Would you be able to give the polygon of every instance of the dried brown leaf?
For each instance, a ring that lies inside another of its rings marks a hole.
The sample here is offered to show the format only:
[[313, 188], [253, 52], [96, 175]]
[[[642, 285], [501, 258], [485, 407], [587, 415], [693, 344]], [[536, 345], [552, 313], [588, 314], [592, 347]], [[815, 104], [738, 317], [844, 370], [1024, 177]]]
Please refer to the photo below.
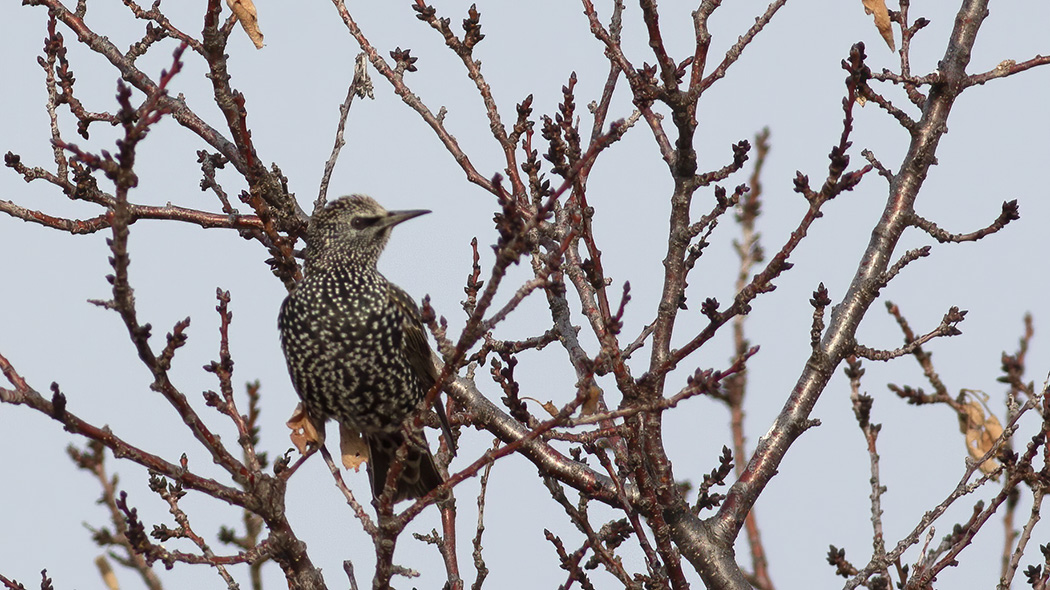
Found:
[[993, 414], [990, 414], [984, 424], [984, 427], [987, 433], [995, 440], [1002, 436], [1004, 430], [997, 417]]
[[[989, 411], [986, 418], [982, 401], [978, 399], [974, 399], [963, 405], [963, 409], [959, 416], [960, 430], [965, 434], [967, 450], [971, 458], [976, 461], [980, 459], [993, 448], [994, 444], [1003, 433], [1003, 428], [996, 416]], [[992, 474], [999, 466], [999, 462], [994, 459], [989, 459], [980, 465], [980, 469], [986, 474]]]
[[291, 430], [290, 437], [293, 444], [301, 454], [307, 454], [310, 446], [319, 447], [321, 439], [311, 420], [310, 421], [301, 402], [299, 403], [286, 424]]
[[257, 12], [252, 0], [226, 0], [227, 4], [231, 9], [245, 31], [258, 50], [263, 47], [263, 35], [258, 26], [258, 21]]
[[866, 14], [874, 14], [874, 21], [877, 28], [883, 38], [891, 50], [895, 52], [895, 42], [888, 10], [884, 0], [862, 0]]
[[119, 582], [109, 562], [105, 556], [101, 555], [96, 558], [95, 563], [99, 571], [108, 590], [120, 590]]
[[589, 416], [595, 414], [599, 411], [599, 402], [601, 401], [603, 392], [601, 388], [596, 384], [592, 382], [583, 403], [581, 407], [581, 416]]
[[521, 399], [535, 402], [543, 407], [544, 410], [553, 417], [557, 416], [559, 412], [558, 408], [554, 405], [552, 401], [545, 402], [541, 402], [537, 399], [523, 396]]
[[367, 461], [368, 457], [368, 448], [366, 443], [357, 431], [340, 423], [340, 447], [342, 462], [344, 468], [359, 471], [361, 465]]

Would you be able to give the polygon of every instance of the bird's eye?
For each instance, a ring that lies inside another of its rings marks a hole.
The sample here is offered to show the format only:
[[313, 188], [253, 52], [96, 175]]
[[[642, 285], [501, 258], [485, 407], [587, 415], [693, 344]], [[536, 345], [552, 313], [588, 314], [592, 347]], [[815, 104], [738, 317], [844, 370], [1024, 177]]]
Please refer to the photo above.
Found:
[[377, 222], [377, 218], [369, 217], [356, 217], [351, 220], [351, 226], [355, 229], [360, 230], [372, 226]]

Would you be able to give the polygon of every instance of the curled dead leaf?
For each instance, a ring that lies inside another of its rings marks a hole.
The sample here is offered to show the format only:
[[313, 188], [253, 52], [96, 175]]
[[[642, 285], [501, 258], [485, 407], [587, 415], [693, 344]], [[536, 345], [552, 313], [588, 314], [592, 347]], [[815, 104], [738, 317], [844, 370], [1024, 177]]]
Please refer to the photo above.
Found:
[[[962, 410], [959, 414], [960, 431], [965, 434], [967, 450], [973, 460], [979, 460], [992, 449], [995, 443], [1003, 433], [1003, 428], [997, 417], [989, 410], [986, 418], [984, 400], [977, 396], [977, 392], [966, 390], [963, 391], [976, 397], [963, 405]], [[981, 471], [986, 474], [990, 474], [997, 470], [1000, 463], [994, 459], [989, 459], [980, 465]]]
[[359, 471], [361, 465], [368, 460], [368, 448], [366, 443], [357, 431], [340, 423], [340, 448], [342, 463], [344, 468]]
[[311, 445], [315, 448], [319, 446], [321, 439], [311, 420], [308, 418], [302, 403], [299, 403], [286, 424], [291, 430], [290, 437], [293, 444], [301, 454], [306, 455]]
[[544, 410], [548, 412], [552, 417], [556, 416], [558, 413], [558, 408], [550, 401], [542, 404]]
[[99, 571], [108, 590], [120, 590], [119, 583], [113, 570], [109, 562], [105, 556], [101, 555], [96, 558], [95, 563]]
[[[598, 412], [600, 400], [602, 399], [603, 391], [597, 384], [591, 382], [581, 407], [581, 416], [587, 416], [592, 415]], [[540, 405], [551, 417], [555, 417], [559, 414], [560, 410], [552, 401], [542, 402], [535, 398], [522, 396], [521, 399], [532, 401]]]
[[[293, 444], [301, 454], [306, 455], [319, 447], [323, 442], [323, 438], [307, 415], [302, 403], [299, 403], [286, 424], [291, 430], [290, 437]], [[359, 471], [361, 465], [367, 461], [368, 455], [368, 448], [366, 443], [357, 431], [340, 424], [340, 449], [343, 468]]]
[[884, 0], [862, 0], [866, 13], [874, 15], [874, 21], [877, 28], [883, 38], [891, 50], [895, 52], [895, 42], [888, 10]]
[[227, 4], [231, 9], [245, 31], [254, 44], [257, 49], [263, 48], [263, 35], [259, 29], [258, 22], [257, 12], [252, 0], [226, 0]]
[[552, 401], [545, 402], [541, 402], [537, 399], [529, 397], [521, 397], [522, 400], [527, 400], [535, 402], [543, 407], [544, 410], [553, 417], [557, 416], [559, 411]]
[[589, 387], [586, 397], [581, 407], [580, 414], [582, 416], [589, 416], [597, 413], [599, 409], [599, 403], [602, 399], [603, 391], [597, 384], [592, 382]]

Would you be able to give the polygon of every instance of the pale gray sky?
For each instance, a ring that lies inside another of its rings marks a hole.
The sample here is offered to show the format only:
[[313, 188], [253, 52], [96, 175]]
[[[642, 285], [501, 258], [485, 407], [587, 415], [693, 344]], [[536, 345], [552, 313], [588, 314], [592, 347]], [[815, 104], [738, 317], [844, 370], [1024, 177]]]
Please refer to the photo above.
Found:
[[[908, 267], [882, 294], [900, 305], [917, 331], [931, 330], [952, 304], [968, 310], [962, 336], [928, 346], [949, 389], [983, 389], [1001, 413], [1000, 353], [1015, 350], [1025, 311], [1034, 313], [1037, 336], [1029, 356], [1030, 379], [1041, 382], [1049, 367], [1044, 326], [1050, 321], [1046, 251], [1050, 69], [1038, 69], [967, 91], [957, 103], [916, 210], [952, 232], [972, 231], [993, 221], [1003, 200], [1019, 199], [1022, 219], [978, 244], [941, 245], [916, 230], [905, 236], [901, 248], [933, 243], [933, 255]], [[106, 232], [74, 237], [0, 216], [0, 246], [6, 252], [0, 300], [0, 350], [40, 392], [57, 380], [68, 398], [70, 410], [172, 460], [185, 451], [194, 470], [221, 477], [171, 409], [158, 400], [117, 316], [85, 302], [109, 296]], [[839, 66], [854, 41], [865, 40], [872, 70], [897, 66], [859, 2], [789, 3], [724, 78], [701, 99], [696, 143], [703, 167], [716, 168], [731, 160], [730, 145], [768, 125], [773, 132], [759, 229], [767, 252], [778, 250], [806, 207], [791, 185], [796, 169], [820, 180], [841, 129], [844, 70]], [[275, 457], [289, 447], [284, 422], [295, 403], [274, 328], [284, 289], [268, 272], [263, 249], [223, 231], [144, 220], [131, 228], [131, 275], [141, 321], [153, 323], [156, 344], [177, 320], [190, 315], [189, 344], [177, 354], [172, 377], [193, 400], [218, 383], [199, 367], [217, 357], [216, 286], [232, 292], [235, 383], [261, 379], [264, 404], [262, 447]], [[374, 101], [355, 102], [331, 194], [369, 193], [389, 208], [429, 208], [435, 212], [398, 228], [381, 266], [388, 276], [418, 298], [428, 293], [453, 327], [462, 326], [463, 282], [469, 270], [471, 236], [479, 237], [486, 273], [491, 261], [493, 198], [472, 186], [419, 117], [377, 75]], [[279, 164], [305, 209], [313, 202], [358, 49], [330, 3], [257, 1], [266, 47], [259, 51], [237, 30], [229, 46], [232, 85], [245, 94], [253, 138], [262, 158]], [[831, 542], [861, 566], [871, 551], [868, 459], [841, 374], [830, 383], [812, 415], [824, 424], [800, 437], [756, 507], [774, 581], [781, 588], [840, 586], [824, 557]], [[81, 442], [38, 413], [7, 405], [1, 408], [0, 573], [33, 587], [46, 567], [59, 590], [103, 588], [92, 561], [99, 552], [81, 523], [107, 524], [96, 482], [67, 459], [64, 446]], [[751, 362], [747, 430], [751, 449], [779, 411], [809, 355], [810, 293], [823, 280], [835, 302], [847, 287], [885, 200], [886, 183], [872, 173], [858, 188], [828, 204], [773, 293], [758, 299], [748, 322], [749, 338], [763, 349]], [[576, 102], [588, 134], [585, 104], [599, 97], [608, 67], [577, 3], [548, 1], [525, 3], [479, 3], [485, 39], [476, 49], [505, 123], [513, 122], [515, 104], [532, 92], [536, 114], [553, 114], [570, 71], [578, 75]], [[670, 183], [650, 132], [641, 124], [598, 161], [588, 189], [607, 276], [633, 284], [624, 333], [634, 334], [652, 318], [659, 289]], [[964, 468], [965, 448], [955, 417], [946, 407], [911, 408], [887, 391], [886, 383], [925, 385], [913, 359], [865, 365], [864, 389], [875, 397], [873, 420], [885, 424], [880, 438], [887, 541], [897, 541], [954, 488]], [[398, 45], [420, 58], [406, 82], [433, 109], [448, 107], [447, 123], [477, 168], [489, 176], [503, 167], [475, 88], [439, 37], [403, 2], [352, 3], [350, 9], [383, 56]], [[580, 538], [521, 457], [498, 462], [490, 483], [485, 546], [490, 588], [555, 587], [566, 579], [542, 530], [549, 527], [574, 547]], [[52, 166], [42, 69], [36, 63], [45, 34], [46, 10], [9, 3], [1, 8], [0, 151], [14, 151], [30, 166]], [[345, 586], [341, 561], [353, 559], [362, 588], [369, 585], [372, 550], [320, 460], [314, 458], [290, 481], [290, 519], [332, 588]], [[168, 119], [142, 144], [135, 202], [219, 210], [212, 194], [200, 192], [195, 152], [205, 145]], [[1046, 52], [1050, 6], [1042, 2], [998, 2], [982, 28], [970, 72]], [[712, 468], [727, 437], [727, 414], [720, 404], [695, 398], [668, 415], [666, 436], [677, 476], [698, 481]], [[704, 297], [731, 300], [736, 228], [726, 217], [690, 280], [691, 313], [677, 324], [678, 343], [706, 322], [697, 311]], [[522, 358], [517, 372], [525, 395], [562, 404], [574, 394], [574, 378], [560, 347]], [[997, 579], [1003, 527], [994, 522], [939, 580], [946, 587], [992, 587]], [[866, 147], [895, 170], [907, 146], [908, 135], [875, 104], [856, 109], [853, 165]], [[103, 59], [76, 46], [75, 35], [64, 29], [79, 98], [92, 110], [113, 110], [116, 73]], [[100, 213], [39, 182], [28, 185], [8, 169], [0, 172], [0, 198], [54, 214], [84, 218]], [[935, 68], [953, 21], [954, 2], [915, 2], [911, 14], [933, 20], [913, 44], [913, 70], [921, 75]], [[188, 53], [185, 69], [170, 86], [214, 126], [224, 129], [200, 62]], [[762, 1], [727, 2], [711, 20], [716, 60], [766, 6]], [[118, 2], [92, 2], [86, 22], [125, 49], [144, 29]], [[144, 469], [110, 461], [147, 525], [171, 522], [164, 503], [147, 489]], [[436, 550], [404, 536], [396, 562], [423, 571], [423, 579], [398, 586], [439, 587], [443, 572]], [[183, 502], [197, 531], [213, 541], [218, 524], [238, 525], [237, 511], [191, 492]], [[692, 28], [688, 2], [663, 2], [664, 37], [677, 60], [691, 54]], [[858, 334], [863, 344], [883, 349], [899, 346], [900, 334], [880, 303], [873, 306]], [[534, 335], [547, 319], [545, 302], [535, 297], [498, 331], [506, 338]], [[474, 523], [473, 480], [459, 488], [461, 569], [472, 580], [469, 540]], [[696, 366], [727, 366], [728, 329], [668, 381], [680, 385]], [[161, 575], [170, 587], [223, 587], [208, 568], [183, 565]], [[654, 61], [642, 38], [638, 10], [633, 4], [625, 12], [625, 51], [636, 64]], [[188, 33], [200, 34], [203, 1], [166, 4], [166, 14]], [[63, 112], [65, 138], [90, 150], [113, 149], [114, 132], [96, 123], [89, 142], [75, 135], [72, 117]], [[155, 75], [170, 65], [171, 43], [139, 60], [140, 68]], [[462, 462], [491, 443], [490, 435], [464, 429]], [[937, 525], [938, 538], [968, 516], [974, 501], [963, 501]], [[457, 29], [470, 3], [459, 0], [434, 3]], [[225, 420], [196, 404], [230, 442], [236, 436]], [[425, 532], [438, 525], [436, 509], [428, 509], [413, 529]], [[632, 106], [621, 91], [612, 118], [628, 116]], [[281, 572], [266, 565], [267, 588], [283, 587]], [[141, 587], [133, 574], [118, 570], [123, 589]], [[367, 496], [364, 474], [350, 475], [352, 488]], [[224, 172], [227, 192], [235, 195], [244, 185]], [[709, 191], [697, 194], [698, 210], [708, 210]], [[498, 398], [498, 386], [480, 380], [483, 391]], [[724, 184], [745, 183], [742, 173]]]

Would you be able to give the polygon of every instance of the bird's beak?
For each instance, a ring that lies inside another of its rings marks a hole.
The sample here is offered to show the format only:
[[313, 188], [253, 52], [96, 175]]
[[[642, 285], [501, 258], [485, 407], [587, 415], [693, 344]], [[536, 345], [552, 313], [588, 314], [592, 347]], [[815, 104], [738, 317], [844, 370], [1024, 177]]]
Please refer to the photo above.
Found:
[[402, 210], [400, 211], [389, 211], [385, 217], [379, 222], [380, 227], [392, 227], [405, 221], [432, 212], [429, 210]]

